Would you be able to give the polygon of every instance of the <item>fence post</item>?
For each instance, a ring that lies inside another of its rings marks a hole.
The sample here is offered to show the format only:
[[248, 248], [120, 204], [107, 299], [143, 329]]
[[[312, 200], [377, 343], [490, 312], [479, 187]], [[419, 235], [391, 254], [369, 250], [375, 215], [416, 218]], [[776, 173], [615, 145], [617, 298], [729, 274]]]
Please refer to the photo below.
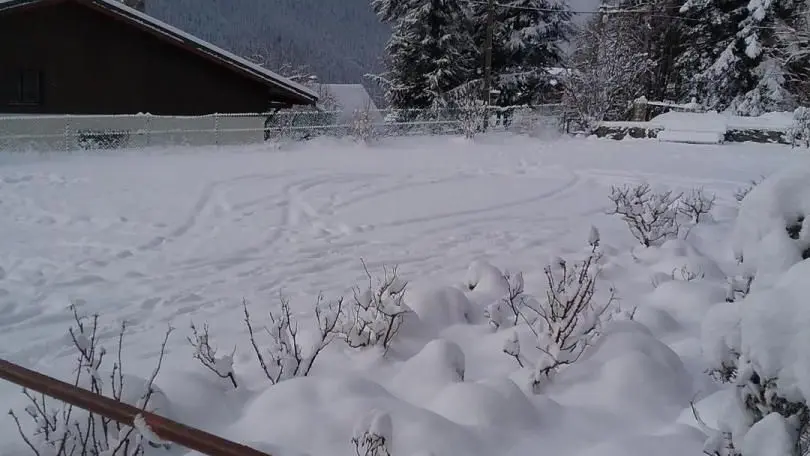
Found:
[[150, 146], [151, 140], [151, 115], [150, 113], [146, 113], [145, 126], [145, 144], [147, 147]]
[[64, 146], [65, 152], [70, 152], [70, 117], [66, 116], [65, 120], [64, 137]]
[[215, 145], [219, 145], [220, 144], [219, 137], [219, 114], [215, 112], [214, 117], [214, 127], [215, 141]]
[[633, 119], [635, 121], [642, 122], [647, 121], [648, 105], [648, 100], [643, 96], [642, 96], [633, 101], [634, 106]]

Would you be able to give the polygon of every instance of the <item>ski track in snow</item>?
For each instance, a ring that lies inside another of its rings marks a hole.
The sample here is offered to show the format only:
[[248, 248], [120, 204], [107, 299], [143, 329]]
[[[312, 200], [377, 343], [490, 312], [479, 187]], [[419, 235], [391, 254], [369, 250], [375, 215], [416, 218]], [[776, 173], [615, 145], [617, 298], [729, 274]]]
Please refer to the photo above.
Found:
[[[745, 145], [705, 147], [637, 141], [564, 140], [548, 142], [507, 136], [486, 138], [473, 145], [440, 138], [405, 139], [371, 147], [326, 143], [297, 145], [291, 151], [275, 151], [262, 147], [203, 149], [193, 154], [182, 148], [139, 154], [135, 151], [116, 155], [36, 156], [0, 164], [0, 225], [4, 234], [0, 254], [0, 356], [43, 370], [70, 364], [72, 357], [65, 334], [71, 318], [66, 308], [72, 299], [82, 300], [84, 311], [98, 312], [108, 321], [103, 333], [110, 336], [122, 318], [131, 323], [127, 354], [149, 365], [156, 341], [169, 322], [184, 331], [190, 319], [232, 323], [220, 333], [224, 340], [239, 339], [241, 298], [258, 303], [271, 302], [282, 289], [307, 311], [318, 292], [334, 297], [363, 279], [361, 257], [373, 268], [396, 264], [408, 279], [443, 279], [446, 284], [458, 279], [471, 261], [482, 257], [501, 267], [540, 269], [547, 255], [579, 249], [591, 225], [622, 228], [620, 223], [606, 215], [608, 186], [645, 180], [654, 185], [684, 190], [701, 185], [725, 199], [750, 180], [797, 159], [783, 147]], [[169, 349], [187, 357], [184, 336], [176, 338]], [[2, 387], [0, 397], [16, 391]]]

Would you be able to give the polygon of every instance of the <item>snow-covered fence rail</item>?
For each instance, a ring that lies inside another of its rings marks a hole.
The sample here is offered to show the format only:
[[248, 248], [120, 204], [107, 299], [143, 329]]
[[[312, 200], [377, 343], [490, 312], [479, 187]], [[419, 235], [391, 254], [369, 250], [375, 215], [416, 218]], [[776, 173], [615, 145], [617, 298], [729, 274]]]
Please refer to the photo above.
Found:
[[163, 441], [169, 441], [210, 456], [270, 456], [252, 448], [239, 444], [145, 411], [132, 406], [41, 374], [0, 358], [0, 378], [41, 394], [46, 395], [105, 417], [136, 428], [137, 432], [151, 434]]
[[[301, 110], [286, 110], [266, 113], [216, 114], [201, 116], [110, 115], [0, 115], [0, 150], [18, 150], [22, 149], [51, 150], [107, 149], [172, 145], [227, 145], [260, 143], [264, 141], [280, 141], [301, 140], [321, 136], [352, 136], [363, 130], [377, 136], [394, 136], [424, 134], [456, 134], [462, 131], [466, 111], [458, 109], [448, 110], [371, 110], [358, 112]], [[562, 105], [556, 105], [493, 107], [488, 112], [490, 129], [526, 132], [537, 129], [562, 128]]]

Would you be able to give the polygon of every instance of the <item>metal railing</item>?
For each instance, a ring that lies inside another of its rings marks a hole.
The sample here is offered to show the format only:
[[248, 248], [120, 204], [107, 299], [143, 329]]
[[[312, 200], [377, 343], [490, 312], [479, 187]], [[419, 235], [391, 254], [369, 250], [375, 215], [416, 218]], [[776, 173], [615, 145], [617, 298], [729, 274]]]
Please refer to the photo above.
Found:
[[141, 417], [151, 432], [162, 440], [169, 441], [210, 456], [270, 456], [252, 448], [230, 441], [123, 403], [25, 368], [0, 358], [0, 378], [26, 388], [129, 426], [135, 426], [136, 417]]
[[[170, 145], [229, 145], [261, 143], [267, 141], [298, 141], [323, 136], [341, 137], [368, 134], [375, 136], [398, 136], [432, 134], [460, 134], [469, 112], [460, 109], [448, 110], [370, 110], [351, 112], [339, 111], [291, 110], [264, 113], [218, 114], [199, 116], [110, 115], [85, 116], [71, 115], [0, 115], [0, 150], [81, 150], [131, 148]], [[490, 129], [498, 131], [525, 131], [539, 124], [559, 129], [564, 124], [561, 104], [535, 106], [491, 107], [487, 113]]]

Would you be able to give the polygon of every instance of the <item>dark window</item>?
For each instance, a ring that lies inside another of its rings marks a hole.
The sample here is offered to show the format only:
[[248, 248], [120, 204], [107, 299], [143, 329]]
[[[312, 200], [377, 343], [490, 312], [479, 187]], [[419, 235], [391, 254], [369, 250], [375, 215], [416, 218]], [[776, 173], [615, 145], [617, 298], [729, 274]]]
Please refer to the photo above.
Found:
[[39, 105], [42, 101], [42, 81], [41, 72], [34, 70], [25, 70], [18, 73], [16, 80], [16, 90], [12, 94], [12, 103], [22, 105]]

